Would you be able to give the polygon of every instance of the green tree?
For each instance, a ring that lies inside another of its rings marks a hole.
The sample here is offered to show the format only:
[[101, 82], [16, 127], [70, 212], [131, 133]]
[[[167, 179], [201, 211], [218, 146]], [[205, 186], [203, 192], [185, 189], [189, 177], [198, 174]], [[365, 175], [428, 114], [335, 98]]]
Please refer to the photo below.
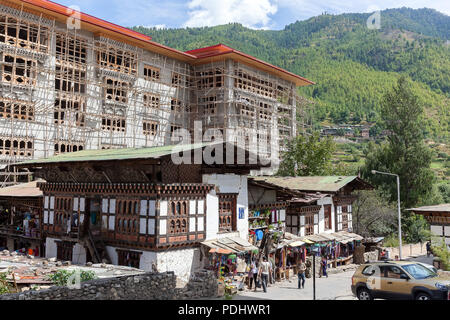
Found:
[[366, 237], [375, 236], [386, 236], [396, 231], [397, 227], [397, 208], [395, 203], [390, 203], [387, 197], [377, 190], [373, 190], [369, 191], [361, 191], [357, 192], [357, 199], [354, 204], [353, 215], [353, 224], [356, 233]]
[[325, 175], [330, 174], [332, 170], [331, 161], [333, 152], [336, 150], [336, 145], [330, 136], [321, 140], [320, 136], [318, 132], [314, 132], [312, 135], [306, 136], [300, 135], [288, 143], [287, 150], [283, 155], [281, 163], [277, 175], [284, 176], [298, 176]]
[[397, 188], [394, 178], [383, 175], [372, 175], [371, 170], [378, 170], [398, 174], [400, 178], [401, 199], [403, 208], [409, 208], [415, 205], [427, 195], [431, 193], [435, 177], [431, 169], [432, 151], [424, 144], [422, 127], [423, 123], [423, 108], [417, 97], [412, 91], [409, 83], [404, 77], [400, 77], [395, 87], [384, 96], [381, 106], [381, 123], [384, 128], [389, 131], [386, 142], [380, 145], [370, 144], [366, 156], [366, 162], [362, 169], [362, 176], [389, 193], [391, 201], [397, 201]]
[[431, 235], [430, 229], [428, 224], [425, 218], [421, 215], [412, 214], [403, 221], [402, 226], [405, 233], [405, 239], [407, 243], [413, 243], [424, 242], [430, 239]]

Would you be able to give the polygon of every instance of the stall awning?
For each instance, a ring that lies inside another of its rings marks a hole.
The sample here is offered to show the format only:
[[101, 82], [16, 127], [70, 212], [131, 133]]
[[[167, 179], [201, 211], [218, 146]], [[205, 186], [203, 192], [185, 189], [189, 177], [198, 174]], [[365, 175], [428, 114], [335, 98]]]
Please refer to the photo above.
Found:
[[235, 237], [226, 237], [220, 239], [208, 240], [201, 243], [201, 244], [210, 248], [209, 252], [212, 253], [229, 254], [234, 253], [247, 252], [255, 250], [258, 250], [258, 248], [250, 243], [246, 240], [241, 238]]
[[339, 231], [341, 232], [331, 233], [323, 233], [306, 236], [301, 238], [301, 241], [303, 241], [308, 244], [324, 242], [336, 241], [343, 244], [346, 244], [355, 240], [361, 240], [364, 238], [363, 237], [357, 234], [344, 231]]
[[301, 241], [295, 241], [289, 244], [290, 247], [297, 247], [301, 246], [305, 244], [305, 242]]

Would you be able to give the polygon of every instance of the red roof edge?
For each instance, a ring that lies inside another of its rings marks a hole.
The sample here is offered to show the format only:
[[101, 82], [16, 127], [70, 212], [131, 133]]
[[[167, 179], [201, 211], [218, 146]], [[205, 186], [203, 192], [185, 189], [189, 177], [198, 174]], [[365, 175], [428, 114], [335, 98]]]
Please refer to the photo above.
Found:
[[245, 53], [241, 52], [223, 44], [219, 44], [211, 46], [187, 51], [185, 53], [191, 54], [199, 58], [207, 58], [230, 53], [234, 53], [242, 56], [272, 68], [296, 78], [297, 78], [310, 84], [315, 84], [315, 83], [305, 78], [288, 71], [282, 68], [276, 66]]

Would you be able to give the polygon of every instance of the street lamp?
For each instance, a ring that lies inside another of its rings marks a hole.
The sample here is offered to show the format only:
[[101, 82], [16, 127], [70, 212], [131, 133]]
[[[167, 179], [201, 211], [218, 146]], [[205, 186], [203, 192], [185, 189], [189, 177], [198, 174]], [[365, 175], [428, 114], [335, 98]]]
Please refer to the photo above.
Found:
[[375, 170], [371, 170], [372, 174], [381, 174], [393, 176], [396, 176], [397, 180], [398, 201], [398, 226], [399, 246], [399, 258], [401, 261], [402, 257], [402, 238], [401, 223], [401, 219], [400, 190], [400, 180], [399, 175], [390, 173], [382, 172]]
[[313, 256], [313, 276], [313, 300], [316, 300], [316, 275], [315, 266], [316, 254], [320, 251], [319, 247], [316, 247], [315, 244], [312, 248]]

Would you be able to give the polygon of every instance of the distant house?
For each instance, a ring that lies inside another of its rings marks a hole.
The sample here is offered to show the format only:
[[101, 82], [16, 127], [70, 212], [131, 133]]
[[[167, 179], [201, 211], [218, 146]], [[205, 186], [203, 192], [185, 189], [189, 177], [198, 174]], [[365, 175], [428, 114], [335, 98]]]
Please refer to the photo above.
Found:
[[370, 136], [370, 130], [369, 128], [365, 128], [361, 130], [361, 137], [365, 138], [369, 138]]
[[38, 182], [34, 182], [24, 183], [0, 189], [0, 249], [20, 250], [24, 248], [32, 249], [35, 256], [42, 256], [44, 253], [44, 247], [45, 239], [43, 240], [41, 231], [42, 221], [41, 217], [42, 209], [43, 192], [37, 186]]
[[440, 237], [444, 240], [446, 244], [450, 246], [450, 203], [446, 203], [448, 204], [444, 204], [429, 206], [425, 206], [416, 208], [408, 209], [408, 211], [411, 211], [417, 214], [423, 215], [429, 223], [431, 232], [436, 236]]
[[331, 233], [341, 231], [352, 231], [353, 227], [352, 222], [352, 204], [356, 200], [356, 196], [351, 193], [356, 190], [374, 189], [371, 185], [356, 176], [321, 176], [299, 177], [262, 177], [249, 177], [249, 183], [250, 187], [256, 186], [265, 187], [274, 191], [266, 193], [272, 197], [272, 202], [279, 201], [288, 201], [289, 205], [286, 210], [286, 231], [301, 236], [305, 236], [323, 233]]

